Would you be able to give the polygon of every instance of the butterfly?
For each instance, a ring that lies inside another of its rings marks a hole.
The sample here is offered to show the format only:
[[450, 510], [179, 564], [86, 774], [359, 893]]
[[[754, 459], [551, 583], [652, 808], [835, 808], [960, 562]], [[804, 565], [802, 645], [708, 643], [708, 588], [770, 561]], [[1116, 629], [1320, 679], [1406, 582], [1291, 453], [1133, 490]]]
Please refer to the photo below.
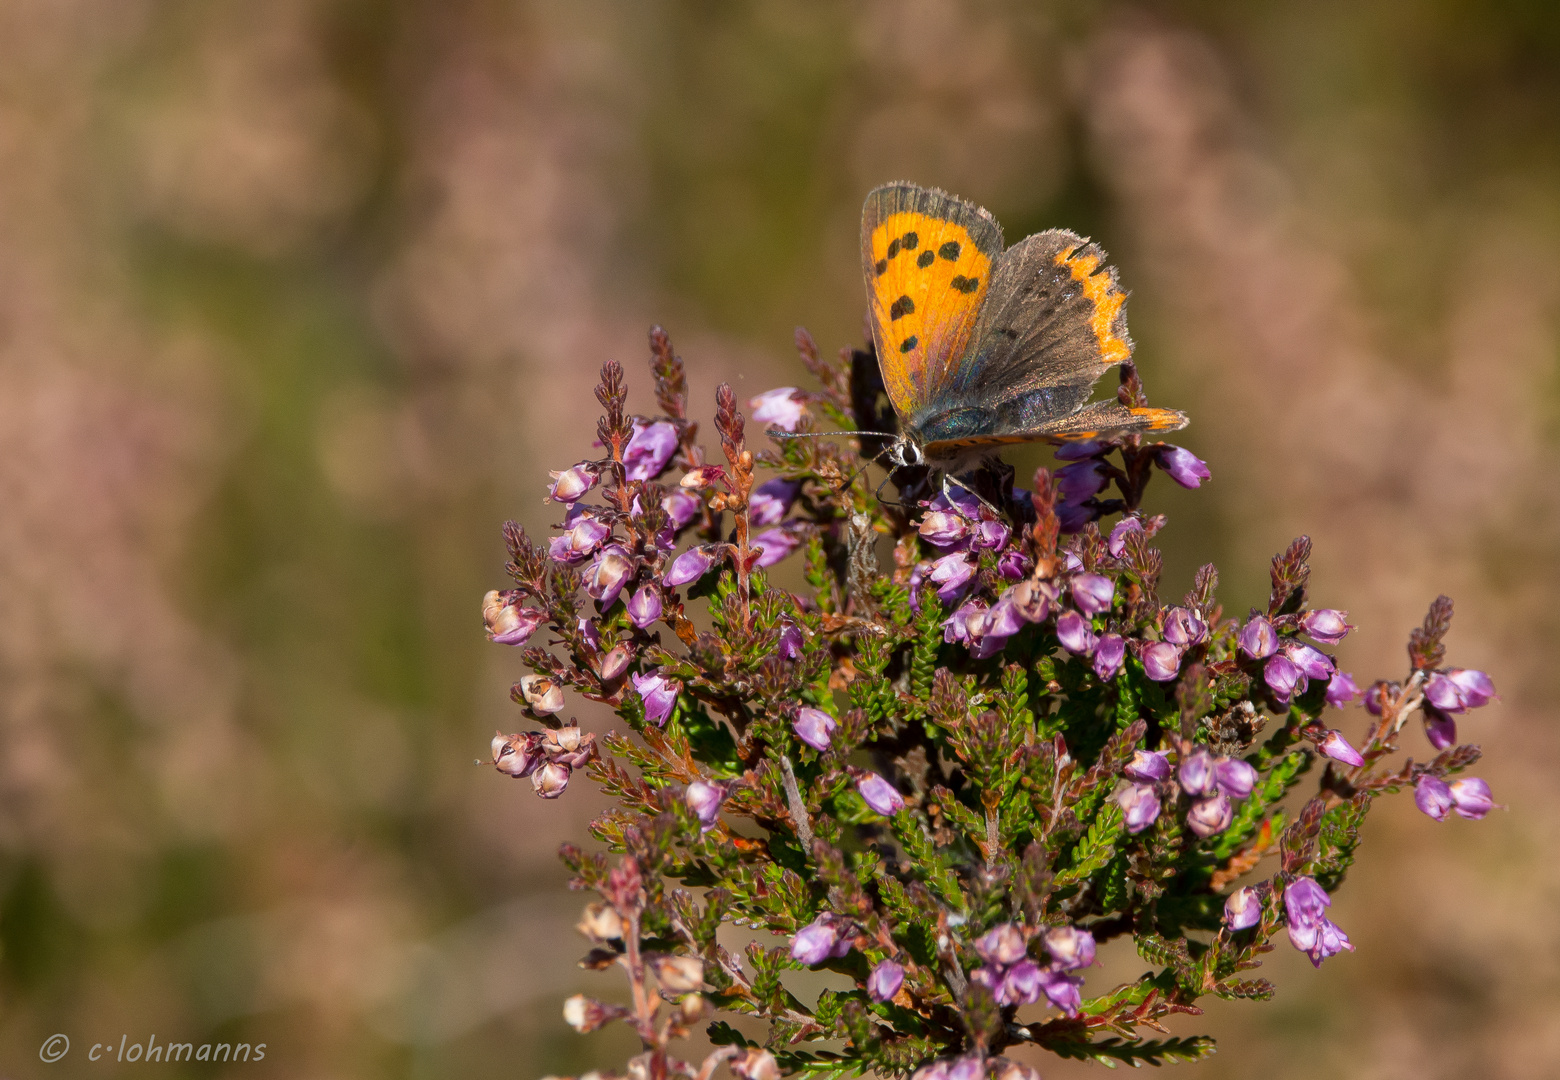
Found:
[[951, 471], [957, 462], [1013, 442], [1086, 440], [1113, 433], [1172, 431], [1187, 426], [1187, 416], [1174, 410], [1089, 401], [1095, 382], [1111, 367], [1131, 360], [1132, 344], [1126, 330], [1125, 293], [1100, 247], [1064, 229], [1046, 230], [1005, 249], [1001, 226], [988, 211], [942, 191], [896, 182], [873, 190], [865, 201], [860, 232], [873, 338], [885, 389], [900, 422], [900, 434], [887, 453], [900, 467], [933, 463]]

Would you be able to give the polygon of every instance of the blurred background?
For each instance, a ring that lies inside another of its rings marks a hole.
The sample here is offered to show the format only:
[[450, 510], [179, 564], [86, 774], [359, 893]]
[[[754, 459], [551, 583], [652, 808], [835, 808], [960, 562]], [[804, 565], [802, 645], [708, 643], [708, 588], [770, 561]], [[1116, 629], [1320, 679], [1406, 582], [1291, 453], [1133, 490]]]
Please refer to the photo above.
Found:
[[[830, 352], [863, 336], [856, 223], [865, 191], [892, 178], [942, 186], [991, 208], [1012, 240], [1054, 224], [1094, 236], [1123, 270], [1140, 364], [1154, 401], [1194, 416], [1184, 440], [1214, 471], [1202, 492], [1151, 488], [1150, 508], [1167, 511], [1168, 593], [1213, 559], [1232, 614], [1265, 596], [1267, 559], [1301, 531], [1316, 538], [1312, 595], [1362, 626], [1341, 651], [1359, 681], [1403, 673], [1405, 634], [1441, 590], [1458, 600], [1451, 659], [1491, 671], [1504, 700], [1464, 721], [1505, 813], [1436, 825], [1401, 798], [1379, 805], [1334, 916], [1359, 947], [1315, 972], [1286, 946], [1263, 971], [1280, 985], [1273, 1004], [1219, 1003], [1180, 1031], [1212, 1030], [1221, 1054], [1178, 1073], [1190, 1077], [1551, 1077], [1560, 1072], [1560, 795], [1554, 782], [1560, 484], [1552, 462], [1560, 429], [1560, 8], [1546, 0], [1182, 0], [1151, 5], [903, 0], [613, 3], [590, 0], [0, 0], [0, 1073], [21, 1078], [129, 1069], [84, 1061], [94, 1041], [265, 1041], [265, 1062], [185, 1070], [260, 1077], [531, 1077], [619, 1065], [632, 1047], [619, 1035], [578, 1036], [561, 1022], [560, 1000], [582, 988], [616, 1000], [618, 980], [577, 971], [576, 897], [553, 853], [597, 808], [584, 783], [553, 804], [473, 761], [519, 719], [506, 697], [519, 657], [482, 638], [479, 597], [503, 581], [502, 520], [546, 529], [546, 475], [589, 454], [595, 371], [609, 357], [626, 363], [636, 409], [651, 410], [645, 328], [668, 326], [706, 417], [721, 379], [746, 396], [806, 379], [789, 346], [799, 322]], [[48, 1067], [37, 1048], [54, 1031], [72, 1038], [70, 1056]], [[1099, 1069], [1035, 1058], [1050, 1079]], [[1130, 956], [1090, 988], [1139, 974]]]

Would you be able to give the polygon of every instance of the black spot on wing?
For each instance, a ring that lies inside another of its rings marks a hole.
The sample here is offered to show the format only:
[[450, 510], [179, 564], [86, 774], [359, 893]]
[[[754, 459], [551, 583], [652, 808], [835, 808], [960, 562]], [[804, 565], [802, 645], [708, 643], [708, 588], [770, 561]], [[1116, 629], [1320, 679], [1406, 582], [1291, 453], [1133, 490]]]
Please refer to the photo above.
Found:
[[914, 250], [918, 245], [919, 240], [917, 232], [911, 231], [903, 235], [900, 239], [900, 245], [902, 250]]
[[921, 268], [925, 268], [931, 265], [935, 259], [935, 255], [930, 249], [922, 253], [917, 259], [917, 266]]
[[977, 290], [979, 286], [979, 279], [961, 275], [957, 275], [950, 282], [950, 286], [954, 289], [965, 294], [971, 294]]
[[888, 262], [886, 258], [877, 261], [874, 268], [876, 275], [880, 276], [885, 273], [888, 267]]
[[915, 334], [905, 339], [900, 348], [901, 353], [907, 353], [914, 349], [918, 343], [918, 338]]
[[949, 261], [957, 261], [961, 250], [961, 245], [956, 241], [947, 241], [938, 250], [938, 255], [942, 258]]
[[890, 260], [897, 256], [901, 248], [901, 241], [897, 238], [890, 242], [887, 249], [886, 258]]
[[915, 311], [915, 305], [912, 299], [907, 295], [903, 295], [892, 304], [890, 311], [891, 321], [896, 320]]

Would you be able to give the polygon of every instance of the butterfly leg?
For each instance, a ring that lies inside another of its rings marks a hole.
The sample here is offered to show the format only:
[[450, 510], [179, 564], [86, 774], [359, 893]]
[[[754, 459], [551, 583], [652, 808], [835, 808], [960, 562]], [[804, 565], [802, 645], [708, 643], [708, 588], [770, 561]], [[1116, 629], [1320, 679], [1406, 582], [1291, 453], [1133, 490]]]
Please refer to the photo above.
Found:
[[1000, 511], [971, 487], [960, 480], [957, 476], [950, 472], [944, 472], [942, 478], [942, 493], [949, 502], [953, 501], [949, 493], [950, 484], [955, 485], [967, 492], [983, 505], [989, 509], [1000, 518], [1002, 516]]

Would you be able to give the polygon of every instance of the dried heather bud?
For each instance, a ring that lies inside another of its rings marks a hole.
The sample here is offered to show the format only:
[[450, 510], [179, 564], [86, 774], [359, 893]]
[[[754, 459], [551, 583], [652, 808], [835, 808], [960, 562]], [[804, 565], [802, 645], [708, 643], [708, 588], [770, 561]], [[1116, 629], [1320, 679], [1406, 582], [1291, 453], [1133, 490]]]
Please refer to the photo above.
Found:
[[1040, 1074], [1033, 1067], [1001, 1057], [992, 1059], [989, 1064], [991, 1080], [1041, 1080]]
[[580, 921], [576, 927], [583, 936], [595, 942], [609, 942], [623, 937], [623, 923], [618, 913], [612, 907], [599, 903], [592, 903], [585, 908]]
[[565, 701], [562, 686], [548, 676], [534, 675], [522, 676], [519, 684], [522, 695], [528, 706], [538, 715], [547, 716], [553, 715], [564, 709]]
[[1227, 899], [1224, 909], [1224, 923], [1228, 930], [1235, 932], [1257, 925], [1261, 919], [1263, 906], [1261, 898], [1255, 889], [1244, 886], [1239, 888]]
[[740, 1080], [780, 1080], [781, 1074], [777, 1061], [772, 1053], [765, 1049], [752, 1047], [744, 1054], [732, 1060], [729, 1066], [733, 1074]]
[[568, 784], [571, 773], [569, 766], [558, 762], [550, 762], [535, 770], [531, 775], [533, 786], [537, 794], [544, 799], [553, 799], [562, 795]]
[[904, 981], [904, 968], [893, 960], [883, 960], [874, 967], [868, 978], [867, 989], [870, 997], [876, 1002], [886, 1002], [892, 1000], [899, 991]]
[[781, 387], [753, 397], [748, 402], [753, 422], [772, 426], [787, 432], [794, 432], [806, 414], [806, 407], [799, 398], [800, 391], [793, 387]]
[[608, 1006], [580, 994], [576, 994], [565, 1001], [563, 1008], [563, 1016], [567, 1023], [580, 1033], [587, 1033], [598, 1029], [610, 1021], [624, 1015], [621, 1008]]
[[711, 487], [726, 480], [726, 472], [724, 468], [719, 466], [701, 466], [688, 471], [679, 481], [679, 488], [687, 490], [703, 490]]
[[663, 990], [675, 994], [696, 992], [703, 988], [703, 961], [696, 957], [659, 955], [650, 959], [650, 965], [657, 981]]
[[540, 737], [535, 733], [506, 736], [496, 735], [492, 743], [494, 765], [499, 771], [517, 779], [528, 776], [542, 763], [543, 758], [539, 750]]
[[546, 612], [521, 606], [518, 594], [512, 592], [506, 593], [495, 590], [487, 593], [483, 600], [483, 618], [490, 640], [497, 643], [515, 646], [524, 645], [539, 626], [547, 620]]

